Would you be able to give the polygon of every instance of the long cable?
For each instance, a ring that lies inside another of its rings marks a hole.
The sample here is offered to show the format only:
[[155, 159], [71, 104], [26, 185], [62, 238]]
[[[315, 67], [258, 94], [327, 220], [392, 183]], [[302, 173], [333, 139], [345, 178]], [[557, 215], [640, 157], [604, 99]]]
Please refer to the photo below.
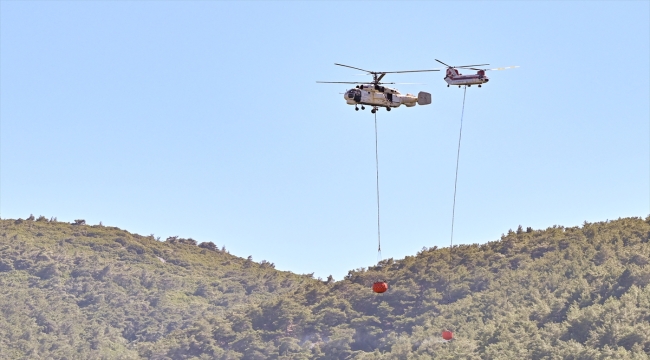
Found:
[[456, 195], [457, 189], [457, 185], [459, 162], [459, 158], [461, 145], [462, 133], [462, 128], [463, 122], [465, 101], [466, 95], [467, 86], [465, 86], [463, 100], [460, 125], [459, 137], [457, 153], [456, 170], [455, 174], [454, 191], [453, 205], [452, 212], [451, 235], [450, 246], [450, 261], [451, 263], [451, 258], [453, 246], [454, 220], [455, 214]]
[[[459, 137], [457, 153], [456, 168], [455, 174], [454, 191], [453, 204], [452, 211], [451, 232], [451, 236], [449, 252], [449, 262], [448, 266], [450, 270], [452, 267], [453, 236], [454, 229], [455, 209], [457, 188], [457, 184], [459, 163], [460, 149], [461, 145], [463, 120], [467, 86], [465, 86], [464, 92], [460, 124]], [[451, 294], [449, 288], [451, 281], [451, 273], [447, 273], [446, 277], [447, 279], [447, 287], [446, 292], [447, 304], [451, 303]]]
[[379, 185], [379, 178], [378, 155], [378, 145], [377, 126], [376, 111], [374, 117], [375, 133], [376, 167], [376, 186], [377, 208], [377, 223], [378, 245], [378, 260], [381, 260], [381, 248], [380, 225], [380, 208]]

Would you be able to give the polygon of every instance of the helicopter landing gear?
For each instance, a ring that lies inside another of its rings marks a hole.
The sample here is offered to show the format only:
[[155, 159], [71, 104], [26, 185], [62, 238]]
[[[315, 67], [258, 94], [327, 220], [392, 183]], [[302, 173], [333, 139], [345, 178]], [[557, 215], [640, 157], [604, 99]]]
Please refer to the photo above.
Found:
[[482, 87], [480, 84], [478, 86], [479, 88]]
[[460, 88], [461, 88], [461, 85], [457, 86]]
[[361, 109], [361, 110], [365, 110], [365, 108], [362, 104]]
[[373, 107], [371, 110], [371, 113], [374, 114], [376, 113], [377, 109], [377, 107]]
[[355, 107], [355, 111], [358, 111], [359, 109], [356, 105]]
[[390, 107], [386, 107], [387, 112], [388, 111], [391, 111], [391, 108]]
[[451, 86], [449, 85], [448, 83], [447, 87]]

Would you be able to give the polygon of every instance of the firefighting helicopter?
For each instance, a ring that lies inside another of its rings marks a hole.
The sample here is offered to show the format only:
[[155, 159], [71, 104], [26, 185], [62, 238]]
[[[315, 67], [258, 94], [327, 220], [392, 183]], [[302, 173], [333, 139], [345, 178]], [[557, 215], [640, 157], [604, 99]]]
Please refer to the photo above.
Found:
[[397, 89], [383, 86], [385, 84], [397, 84], [393, 82], [380, 82], [385, 75], [391, 73], [400, 73], [423, 72], [439, 71], [439, 69], [429, 70], [389, 71], [371, 71], [341, 64], [335, 63], [335, 65], [354, 69], [366, 72], [368, 75], [372, 75], [373, 79], [371, 82], [339, 82], [317, 81], [319, 83], [356, 84], [355, 88], [348, 90], [344, 93], [344, 98], [348, 105], [354, 105], [357, 112], [359, 109], [358, 105], [361, 105], [361, 110], [364, 110], [366, 105], [372, 106], [371, 113], [376, 113], [379, 107], [385, 107], [387, 111], [398, 107], [403, 104], [407, 107], [413, 107], [417, 104], [422, 105], [426, 105], [431, 104], [431, 94], [426, 92], [419, 92], [417, 96], [410, 94], [401, 94]]
[[[451, 66], [437, 59], [434, 59], [438, 62], [446, 66], [447, 66], [446, 75], [444, 79], [447, 83], [447, 88], [451, 85], [458, 85], [459, 88], [464, 85], [469, 87], [472, 85], [477, 85], [481, 88], [481, 84], [489, 82], [489, 78], [485, 75], [485, 71], [505, 70], [507, 69], [520, 67], [518, 66], [512, 66], [490, 69], [473, 68], [480, 66], [487, 66], [490, 64], [483, 64], [459, 66]], [[457, 69], [466, 69], [477, 70], [477, 74], [463, 75]]]

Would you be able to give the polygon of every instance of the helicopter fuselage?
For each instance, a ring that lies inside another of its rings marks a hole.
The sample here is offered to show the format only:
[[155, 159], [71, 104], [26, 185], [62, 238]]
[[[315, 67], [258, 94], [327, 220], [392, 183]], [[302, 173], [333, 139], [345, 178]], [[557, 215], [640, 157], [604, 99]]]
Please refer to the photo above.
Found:
[[384, 87], [377, 91], [372, 85], [362, 85], [358, 88], [350, 89], [344, 93], [344, 98], [348, 105], [366, 105], [379, 107], [396, 108], [402, 105], [408, 107], [412, 107], [417, 104], [424, 105], [430, 104], [431, 100], [430, 94], [421, 92], [417, 96], [410, 94], [402, 94], [395, 89]]
[[467, 86], [476, 85], [480, 85], [488, 82], [489, 78], [485, 75], [485, 71], [479, 70], [476, 74], [466, 75], [462, 75], [455, 69], [448, 69], [446, 76], [444, 79], [449, 85]]

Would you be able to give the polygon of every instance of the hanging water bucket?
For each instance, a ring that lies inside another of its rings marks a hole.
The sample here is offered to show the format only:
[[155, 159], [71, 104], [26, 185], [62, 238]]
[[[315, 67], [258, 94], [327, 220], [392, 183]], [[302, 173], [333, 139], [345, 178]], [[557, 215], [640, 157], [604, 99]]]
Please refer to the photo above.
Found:
[[383, 293], [388, 290], [388, 286], [386, 282], [380, 281], [373, 283], [373, 291], [376, 293]]

